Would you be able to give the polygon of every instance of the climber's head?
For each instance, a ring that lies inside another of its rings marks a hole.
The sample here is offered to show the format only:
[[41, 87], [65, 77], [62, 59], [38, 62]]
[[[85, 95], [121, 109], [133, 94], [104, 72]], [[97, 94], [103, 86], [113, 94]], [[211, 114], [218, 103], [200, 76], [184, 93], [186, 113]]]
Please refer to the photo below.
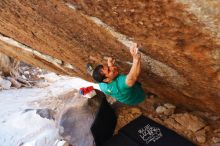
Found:
[[119, 73], [118, 71], [118, 67], [114, 66], [100, 65], [99, 65], [94, 69], [93, 74], [93, 79], [98, 82], [100, 83], [101, 82], [109, 83], [117, 77]]

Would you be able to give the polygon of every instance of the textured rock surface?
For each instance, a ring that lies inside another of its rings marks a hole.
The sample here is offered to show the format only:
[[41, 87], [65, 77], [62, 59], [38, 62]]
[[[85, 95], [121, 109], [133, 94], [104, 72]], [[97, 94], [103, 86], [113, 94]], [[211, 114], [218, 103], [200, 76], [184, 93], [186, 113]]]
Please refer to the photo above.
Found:
[[[95, 1], [71, 0], [55, 1], [51, 0], [29, 1], [22, 0], [14, 1], [0, 0], [0, 33], [4, 36], [11, 38], [29, 47], [29, 50], [22, 49], [28, 53], [32, 50], [37, 50], [38, 55], [27, 55], [23, 57], [27, 62], [32, 57], [32, 64], [54, 70], [63, 74], [77, 75], [89, 80], [90, 78], [85, 72], [85, 63], [90, 62], [97, 63], [104, 60], [105, 56], [113, 56], [121, 67], [121, 70], [127, 72], [130, 66], [128, 62], [132, 60], [125, 45], [126, 37], [133, 41], [137, 42], [140, 46], [142, 54], [142, 73], [140, 79], [145, 89], [157, 94], [173, 103], [179, 105], [183, 104], [192, 108], [199, 108], [205, 110], [211, 110], [220, 114], [220, 49], [219, 28], [220, 24], [219, 11], [220, 1], [216, 0], [211, 1], [201, 0], [199, 2], [195, 0], [177, 0], [131, 1], [126, 0], [118, 1]], [[12, 49], [3, 49], [6, 45], [4, 40], [1, 37], [0, 44], [0, 51], [12, 56], [22, 56], [17, 52], [13, 51], [13, 47], [7, 46]], [[50, 56], [58, 60], [55, 65], [45, 61], [39, 53]], [[71, 66], [67, 70], [64, 66]], [[114, 33], [113, 29], [120, 33]]]

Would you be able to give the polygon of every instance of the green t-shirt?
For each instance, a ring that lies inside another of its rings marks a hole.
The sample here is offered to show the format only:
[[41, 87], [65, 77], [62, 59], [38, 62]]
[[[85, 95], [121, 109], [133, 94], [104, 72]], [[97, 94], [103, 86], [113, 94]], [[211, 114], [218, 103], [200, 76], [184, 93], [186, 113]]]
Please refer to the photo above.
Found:
[[100, 89], [106, 94], [111, 96], [117, 100], [125, 104], [131, 105], [135, 105], [145, 100], [145, 94], [142, 88], [140, 83], [138, 82], [137, 82], [131, 87], [129, 87], [126, 83], [126, 76], [121, 74], [120, 73], [112, 82], [107, 84], [108, 83], [99, 83]]

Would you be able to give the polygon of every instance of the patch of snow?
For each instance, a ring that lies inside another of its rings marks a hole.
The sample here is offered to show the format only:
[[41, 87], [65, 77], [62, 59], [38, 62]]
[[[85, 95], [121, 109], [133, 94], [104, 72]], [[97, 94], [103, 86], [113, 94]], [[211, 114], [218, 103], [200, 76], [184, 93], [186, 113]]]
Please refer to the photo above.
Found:
[[[55, 123], [51, 118], [51, 120], [44, 118], [40, 117], [36, 112], [36, 105], [33, 105], [34, 101], [43, 101], [49, 98], [53, 97], [57, 97], [73, 90], [74, 89], [78, 89], [82, 87], [91, 86], [99, 90], [98, 84], [91, 83], [86, 81], [79, 78], [70, 77], [64, 76], [60, 76], [53, 74], [46, 75], [53, 78], [53, 82], [50, 82], [48, 87], [42, 88], [28, 88], [16, 89], [4, 90], [0, 92], [0, 118], [1, 116], [0, 123], [0, 145], [3, 146], [53, 146], [59, 137], [58, 130]], [[44, 108], [43, 106], [38, 108]]]

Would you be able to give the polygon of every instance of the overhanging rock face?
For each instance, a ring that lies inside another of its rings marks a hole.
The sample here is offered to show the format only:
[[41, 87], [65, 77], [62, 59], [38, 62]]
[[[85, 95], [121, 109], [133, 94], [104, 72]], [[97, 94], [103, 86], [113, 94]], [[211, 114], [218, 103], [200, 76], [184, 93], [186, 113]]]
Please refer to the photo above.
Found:
[[87, 62], [98, 63], [105, 60], [105, 56], [111, 56], [115, 58], [122, 71], [126, 73], [129, 69], [132, 60], [127, 47], [134, 42], [139, 43], [142, 53], [142, 71], [140, 79], [145, 89], [155, 93], [173, 103], [216, 112], [220, 114], [220, 11], [220, 1], [214, 0], [209, 2], [205, 0], [181, 0], [171, 1], [173, 0], [131, 1], [124, 0], [118, 1], [88, 1], [66, 0], [62, 1], [54, 0], [35, 0], [31, 1], [21, 0], [14, 1], [0, 0], [0, 51], [10, 56], [20, 59], [37, 66], [46, 68], [59, 73], [71, 75], [76, 75], [88, 80], [92, 79], [85, 73], [85, 66]]

